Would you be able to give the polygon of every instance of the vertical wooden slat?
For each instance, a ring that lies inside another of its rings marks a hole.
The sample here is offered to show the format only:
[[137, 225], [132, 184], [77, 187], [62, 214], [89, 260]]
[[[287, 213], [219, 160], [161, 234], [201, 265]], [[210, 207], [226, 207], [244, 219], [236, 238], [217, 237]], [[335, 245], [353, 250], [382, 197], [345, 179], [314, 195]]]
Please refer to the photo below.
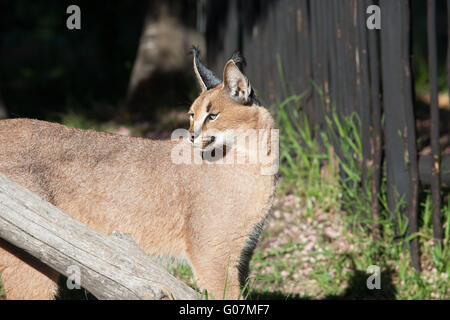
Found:
[[312, 92], [311, 75], [310, 52], [309, 48], [311, 39], [310, 36], [310, 18], [308, 10], [308, 0], [297, 0], [296, 19], [296, 26], [295, 30], [297, 39], [296, 44], [296, 51], [297, 53], [294, 59], [299, 61], [299, 70], [294, 69], [290, 71], [293, 72], [296, 79], [296, 83], [299, 89], [296, 93], [306, 93], [305, 100], [304, 99], [305, 108], [310, 110], [313, 108], [312, 103]]
[[[279, 9], [280, 1], [275, 2], [269, 2], [268, 13], [270, 25], [268, 29], [268, 41], [272, 43], [273, 48], [268, 51], [272, 53], [271, 56], [271, 60], [269, 61], [269, 65], [272, 71], [271, 84], [271, 101], [275, 102], [278, 98], [281, 102], [284, 98], [283, 92], [281, 84], [280, 72], [277, 61], [277, 56], [281, 58], [283, 49], [280, 43], [285, 39], [286, 35], [282, 33], [282, 25], [277, 21], [277, 17]], [[281, 66], [281, 73], [282, 71], [283, 66]], [[283, 61], [280, 62], [283, 64]]]
[[[319, 85], [320, 79], [318, 68], [318, 45], [318, 19], [317, 15], [318, 9], [317, 10], [318, 2], [316, 1], [310, 1], [309, 4], [310, 28], [311, 40], [310, 44], [311, 52], [311, 74], [314, 85]], [[313, 87], [313, 93], [312, 91], [313, 101], [313, 107], [312, 111], [308, 116], [308, 117], [313, 128], [318, 125], [317, 114], [316, 108], [320, 105], [320, 96], [317, 91], [315, 87]]]
[[[370, 67], [370, 79], [371, 119], [370, 136], [372, 167], [371, 194], [371, 212], [373, 221], [372, 228], [372, 235], [375, 241], [380, 238], [380, 227], [377, 221], [380, 217], [380, 208], [378, 196], [380, 191], [382, 154], [381, 145], [381, 133], [382, 135], [381, 120], [380, 93], [379, 62], [378, 45], [378, 30], [367, 30], [368, 36], [369, 59]], [[366, 0], [366, 7], [372, 4], [372, 0]]]
[[343, 33], [342, 32], [344, 54], [345, 68], [343, 73], [344, 77], [344, 81], [347, 89], [345, 97], [345, 109], [346, 111], [345, 116], [347, 116], [358, 110], [356, 103], [355, 105], [356, 95], [355, 89], [356, 79], [355, 41], [355, 31], [356, 29], [354, 24], [355, 14], [354, 9], [356, 0], [341, 1]]
[[328, 99], [329, 91], [328, 68], [328, 61], [327, 56], [328, 50], [327, 31], [325, 27], [330, 13], [326, 9], [326, 1], [318, 1], [317, 23], [318, 41], [318, 76], [318, 86], [320, 87], [323, 94], [320, 98], [320, 103], [316, 106], [318, 126], [318, 130], [323, 130], [324, 128], [326, 110], [327, 106], [326, 102]]
[[347, 1], [338, 1], [337, 6], [338, 20], [337, 18], [338, 26], [338, 50], [337, 54], [340, 62], [338, 74], [339, 83], [343, 94], [341, 95], [342, 99], [340, 109], [340, 115], [348, 115], [351, 109], [349, 101], [351, 94], [350, 90], [349, 73], [346, 56], [346, 38], [347, 34], [346, 29], [346, 17], [348, 20], [346, 9]]
[[238, 10], [238, 0], [232, 0], [228, 1], [206, 1], [206, 8], [207, 15], [206, 30], [207, 58], [207, 66], [211, 69], [221, 78], [225, 61], [230, 58], [233, 52], [240, 49], [240, 22]]
[[[261, 34], [262, 50], [261, 52], [262, 72], [268, 72], [273, 75], [270, 62], [272, 61], [273, 50], [271, 50], [271, 45], [268, 34], [270, 31], [270, 25], [268, 15], [268, 11], [264, 16], [264, 20], [261, 20], [260, 25]], [[267, 98], [265, 98], [266, 103], [272, 103], [271, 96], [271, 82], [272, 77], [263, 77], [263, 96]], [[262, 10], [268, 7], [269, 1], [267, 0], [262, 0], [261, 3]]]
[[[272, 63], [275, 67], [275, 71], [274, 75], [277, 80], [274, 93], [275, 100], [282, 101], [289, 96], [287, 85], [289, 82], [289, 73], [285, 73], [288, 67], [290, 62], [286, 54], [287, 50], [290, 45], [287, 40], [290, 36], [289, 32], [285, 27], [285, 22], [288, 18], [288, 15], [284, 15], [283, 8], [286, 8], [287, 4], [284, 0], [280, 0], [271, 4], [270, 12], [273, 12], [273, 31], [272, 38], [276, 47]], [[281, 64], [277, 64], [279, 60]]]
[[278, 4], [277, 13], [277, 19], [282, 27], [281, 29], [284, 34], [282, 45], [283, 47], [280, 53], [283, 70], [285, 87], [287, 95], [289, 96], [296, 92], [297, 88], [295, 88], [295, 77], [291, 69], [298, 70], [298, 61], [295, 57], [296, 51], [296, 41], [297, 39], [295, 29], [295, 13], [296, 5], [295, 1], [283, 0]]
[[300, 5], [299, 1], [287, 1], [285, 10], [290, 18], [285, 20], [285, 28], [289, 31], [290, 37], [286, 40], [288, 43], [288, 49], [286, 53], [289, 58], [289, 63], [285, 67], [286, 71], [289, 75], [290, 82], [289, 87], [290, 94], [296, 94], [300, 93], [300, 89], [302, 86], [299, 80], [298, 74], [304, 74], [304, 71], [302, 67], [302, 62], [303, 61], [299, 60], [300, 53], [298, 52], [299, 48], [299, 42], [301, 30], [297, 30], [297, 11], [300, 10]]
[[447, 37], [448, 43], [447, 54], [447, 73], [448, 89], [449, 95], [450, 93], [450, 0], [447, 0]]
[[266, 78], [266, 83], [268, 84], [268, 88], [267, 92], [269, 96], [270, 103], [274, 103], [276, 98], [275, 96], [278, 90], [278, 85], [279, 81], [278, 70], [276, 60], [276, 53], [278, 49], [275, 47], [278, 40], [273, 38], [276, 36], [277, 27], [276, 22], [274, 16], [273, 6], [271, 1], [267, 0], [265, 4], [267, 11], [267, 17], [264, 23], [266, 28], [265, 32], [263, 33], [265, 46], [265, 70], [270, 72], [271, 76]]
[[[312, 76], [311, 53], [311, 36], [310, 32], [311, 28], [310, 24], [311, 18], [309, 13], [308, 0], [297, 0], [295, 1], [289, 1], [289, 3], [294, 3], [295, 17], [294, 31], [295, 37], [295, 54], [293, 58], [297, 63], [297, 67], [287, 69], [293, 74], [294, 82], [294, 86], [293, 90], [295, 94], [305, 93], [305, 97], [299, 103], [299, 107], [303, 107], [303, 112], [308, 115], [307, 120], [311, 126], [313, 120], [308, 116], [313, 114], [315, 106], [313, 102], [313, 93], [314, 89], [311, 82]], [[299, 118], [300, 122], [302, 122], [304, 118]]]
[[[405, 0], [400, 1], [380, 0], [381, 13], [381, 44], [383, 93], [385, 116], [385, 137], [386, 143], [388, 206], [390, 211], [395, 214], [397, 209], [408, 216], [408, 234], [417, 233], [417, 213], [418, 179], [415, 131], [412, 88], [410, 57], [410, 16], [409, 1]], [[420, 272], [420, 263], [418, 241], [417, 237], [411, 241], [411, 251], [413, 266]], [[405, 206], [399, 206], [403, 198]]]
[[246, 71], [249, 78], [257, 92], [259, 98], [264, 103], [268, 103], [267, 100], [265, 84], [262, 67], [263, 63], [264, 51], [262, 40], [263, 28], [263, 22], [259, 20], [255, 22], [255, 18], [251, 16], [260, 13], [261, 8], [258, 4], [255, 11], [254, 5], [252, 7], [253, 1], [244, 1], [243, 3], [245, 15], [247, 15], [243, 19], [244, 28], [250, 33], [248, 38], [244, 35], [243, 47], [244, 54], [249, 63]]
[[328, 56], [330, 71], [330, 99], [331, 103], [337, 107], [338, 102], [340, 101], [340, 97], [341, 91], [339, 87], [338, 74], [339, 74], [338, 70], [337, 53], [337, 33], [338, 31], [336, 27], [337, 24], [335, 11], [336, 7], [335, 1], [332, 1], [329, 3], [331, 7], [329, 11], [329, 17], [327, 25], [328, 29], [328, 36], [327, 40], [329, 43], [329, 49]]
[[226, 23], [226, 29], [224, 39], [224, 43], [223, 56], [222, 61], [218, 61], [219, 65], [218, 64], [220, 75], [226, 62], [231, 56], [235, 51], [241, 51], [240, 42], [240, 35], [241, 31], [240, 26], [240, 22], [238, 8], [238, 0], [229, 0], [228, 3], [229, 8], [228, 9]]
[[[407, 79], [403, 92], [407, 106], [409, 106], [406, 111], [406, 126], [409, 131], [408, 133], [407, 146], [409, 158], [409, 171], [411, 179], [411, 191], [408, 198], [408, 233], [411, 235], [418, 232], [418, 205], [419, 179], [418, 164], [416, 144], [415, 126], [414, 105], [414, 82], [412, 76], [411, 65], [412, 63], [411, 56], [411, 18], [410, 20], [411, 5], [409, 0], [404, 0], [404, 8], [405, 18], [403, 28], [405, 31], [405, 41], [406, 45], [405, 52], [406, 57], [404, 74]], [[411, 251], [412, 263], [417, 272], [421, 272], [420, 252], [419, 243], [419, 238], [416, 237], [411, 240]]]
[[242, 52], [248, 63], [247, 67], [245, 71], [253, 87], [256, 91], [258, 98], [264, 104], [268, 103], [267, 100], [265, 84], [263, 73], [263, 63], [264, 51], [262, 37], [263, 30], [261, 26], [265, 23], [261, 20], [256, 18], [261, 14], [262, 3], [253, 1], [241, 1], [241, 7], [242, 35]]
[[[280, 47], [278, 51], [280, 59], [283, 76], [283, 79], [279, 79], [282, 86], [281, 90], [278, 94], [279, 100], [283, 100], [292, 95], [293, 94], [299, 94], [302, 92], [298, 80], [300, 73], [304, 78], [304, 72], [301, 67], [302, 62], [299, 58], [297, 42], [298, 42], [300, 31], [297, 31], [297, 25], [296, 21], [297, 10], [300, 4], [296, 1], [288, 0], [279, 0], [276, 4], [276, 22], [279, 26], [276, 37], [281, 40], [279, 43]], [[299, 111], [300, 103], [290, 103], [288, 106], [287, 111], [290, 118], [294, 121], [295, 117], [294, 118], [295, 111]]]
[[357, 34], [356, 43], [356, 67], [357, 72], [356, 91], [358, 110], [360, 116], [361, 124], [362, 156], [363, 154], [362, 165], [362, 180], [364, 191], [368, 192], [367, 188], [369, 184], [369, 172], [370, 162], [374, 163], [371, 155], [370, 136], [371, 109], [370, 92], [369, 68], [367, 40], [367, 30], [365, 22], [366, 18], [365, 13], [366, 8], [365, 1], [356, 1], [356, 20], [355, 33]]
[[[335, 64], [334, 72], [336, 72], [335, 79], [336, 96], [334, 101], [335, 110], [339, 120], [340, 121], [351, 113], [353, 108], [350, 101], [353, 100], [350, 83], [353, 75], [349, 75], [350, 71], [347, 69], [350, 62], [353, 66], [355, 61], [350, 61], [349, 48], [351, 45], [349, 37], [350, 31], [348, 25], [348, 19], [353, 20], [348, 16], [349, 10], [349, 6], [348, 1], [335, 0], [331, 2], [332, 8], [331, 14], [333, 15], [334, 25], [331, 29], [333, 33], [333, 39], [335, 51], [330, 52], [330, 56], [335, 55], [334, 60], [331, 64]], [[337, 124], [332, 120], [333, 126], [330, 139], [333, 143], [334, 151], [339, 159], [346, 159], [348, 155], [345, 154], [342, 146], [342, 142], [339, 138]], [[346, 183], [350, 188], [352, 181], [347, 179], [348, 176], [345, 170], [339, 170], [339, 175], [342, 181], [347, 181]], [[353, 211], [351, 203], [344, 201], [343, 211]]]
[[312, 75], [314, 84], [313, 88], [314, 120], [314, 127], [319, 131], [323, 129], [324, 125], [324, 106], [323, 102], [328, 92], [328, 77], [327, 46], [327, 42], [325, 36], [326, 35], [324, 25], [327, 18], [328, 11], [324, 9], [324, 1], [315, 1], [310, 3], [311, 38], [312, 40], [311, 45], [312, 49], [311, 53], [312, 71]]
[[[326, 57], [327, 71], [327, 92], [325, 108], [326, 116], [331, 117], [331, 111], [335, 112], [339, 116], [346, 114], [345, 109], [346, 75], [343, 71], [345, 57], [343, 36], [344, 30], [340, 12], [342, 9], [342, 3], [338, 0], [326, 1], [326, 5], [321, 9], [326, 13], [322, 22], [325, 27], [327, 47]], [[333, 128], [326, 128], [331, 130], [328, 137], [333, 147], [333, 150], [339, 158], [344, 159], [345, 155], [342, 153], [340, 141], [336, 135], [337, 127], [333, 124]], [[340, 175], [346, 174], [341, 169]]]
[[333, 13], [335, 25], [334, 29], [335, 37], [336, 51], [333, 53], [336, 55], [337, 87], [337, 94], [335, 102], [336, 110], [338, 114], [344, 113], [345, 97], [346, 93], [345, 86], [345, 81], [342, 80], [343, 75], [338, 71], [343, 70], [343, 66], [344, 68], [342, 53], [342, 25], [340, 17], [340, 9], [341, 5], [338, 0], [334, 0], [332, 3], [333, 7]]
[[[253, 40], [258, 42], [255, 45], [258, 51], [253, 52], [252, 55], [258, 55], [258, 65], [253, 66], [257, 69], [257, 78], [259, 82], [258, 88], [260, 96], [265, 104], [269, 103], [268, 99], [268, 95], [267, 91], [268, 91], [267, 81], [265, 81], [264, 73], [265, 61], [265, 57], [268, 55], [264, 52], [267, 50], [266, 44], [264, 41], [264, 35], [266, 27], [264, 20], [260, 19], [257, 21], [255, 21], [256, 29], [252, 30], [256, 32], [256, 36]], [[263, 0], [260, 5], [260, 10], [261, 12], [264, 4], [265, 6], [265, 1]]]
[[434, 235], [435, 239], [442, 240], [442, 234], [440, 210], [441, 203], [440, 194], [440, 164], [439, 123], [438, 91], [437, 86], [437, 60], [436, 37], [436, 27], [435, 0], [427, 0], [427, 27], [428, 49], [429, 76], [430, 86], [431, 132], [430, 131], [432, 159], [433, 162], [431, 174], [431, 181], [432, 203], [433, 208], [432, 213], [432, 219]]
[[326, 9], [330, 2], [326, 2], [324, 7], [322, 7], [323, 13], [323, 20], [324, 18], [322, 30], [323, 34], [322, 37], [325, 44], [324, 50], [322, 58], [325, 68], [324, 96], [324, 100], [323, 111], [325, 115], [330, 115], [332, 107], [331, 103], [332, 101], [330, 96], [331, 94], [331, 84], [332, 80], [331, 73], [331, 66], [330, 62], [329, 53], [331, 49], [331, 43], [330, 38], [333, 34], [330, 29], [331, 19], [333, 13]]

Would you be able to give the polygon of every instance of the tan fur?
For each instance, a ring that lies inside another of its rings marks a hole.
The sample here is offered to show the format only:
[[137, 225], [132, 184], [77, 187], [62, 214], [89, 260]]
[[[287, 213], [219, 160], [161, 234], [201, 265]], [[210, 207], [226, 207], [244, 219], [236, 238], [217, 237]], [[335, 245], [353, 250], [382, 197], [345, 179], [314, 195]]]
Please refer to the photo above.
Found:
[[[52, 123], [27, 119], [0, 120], [0, 171], [82, 222], [102, 233], [109, 234], [114, 230], [130, 233], [140, 247], [150, 255], [187, 259], [194, 271], [199, 287], [204, 288], [216, 298], [237, 298], [246, 275], [249, 260], [263, 221], [270, 207], [275, 187], [274, 175], [261, 175], [259, 164], [218, 164], [214, 163], [188, 164], [174, 164], [170, 157], [173, 147], [185, 143], [187, 148], [193, 152], [201, 152], [187, 141], [155, 141], [87, 130], [79, 130]], [[44, 268], [36, 261], [28, 261], [19, 250], [0, 241], [0, 266], [3, 266], [2, 279], [9, 299], [52, 299], [55, 292], [57, 273]], [[243, 128], [273, 128], [273, 119], [262, 106], [241, 106], [228, 97], [222, 84], [216, 88], [203, 92], [191, 107], [194, 117], [191, 127], [206, 105], [210, 104], [210, 111], [220, 112], [220, 117], [209, 125], [215, 124], [216, 129]]]

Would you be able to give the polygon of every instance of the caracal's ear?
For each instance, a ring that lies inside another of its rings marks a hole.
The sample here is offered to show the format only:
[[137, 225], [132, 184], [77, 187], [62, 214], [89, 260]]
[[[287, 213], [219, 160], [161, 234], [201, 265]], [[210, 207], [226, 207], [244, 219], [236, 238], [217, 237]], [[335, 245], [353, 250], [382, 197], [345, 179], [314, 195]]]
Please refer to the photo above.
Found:
[[193, 65], [196, 76], [202, 92], [210, 89], [215, 87], [221, 83], [221, 80], [210, 70], [204, 66], [200, 60], [200, 52], [197, 48], [193, 47], [192, 49], [193, 57]]
[[232, 99], [241, 104], [246, 105], [252, 104], [253, 92], [249, 81], [245, 75], [241, 72], [236, 63], [242, 62], [234, 57], [229, 60], [225, 66], [223, 76], [223, 87], [224, 89]]

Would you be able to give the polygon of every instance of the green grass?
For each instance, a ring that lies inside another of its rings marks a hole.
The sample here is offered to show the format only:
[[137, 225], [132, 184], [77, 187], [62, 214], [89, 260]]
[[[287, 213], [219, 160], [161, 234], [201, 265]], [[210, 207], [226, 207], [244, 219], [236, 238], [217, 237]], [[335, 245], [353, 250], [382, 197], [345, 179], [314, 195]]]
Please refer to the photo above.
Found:
[[2, 300], [6, 299], [6, 295], [3, 285], [1, 281], [1, 277], [0, 279], [0, 300]]

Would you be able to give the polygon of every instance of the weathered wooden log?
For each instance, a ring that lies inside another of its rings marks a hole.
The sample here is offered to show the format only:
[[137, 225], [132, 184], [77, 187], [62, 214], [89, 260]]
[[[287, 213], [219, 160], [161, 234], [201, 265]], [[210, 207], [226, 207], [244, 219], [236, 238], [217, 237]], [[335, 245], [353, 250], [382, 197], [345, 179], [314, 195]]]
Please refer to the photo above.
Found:
[[[433, 162], [431, 153], [427, 155], [423, 155], [419, 157], [419, 168], [420, 180], [423, 185], [430, 185], [432, 180], [432, 166]], [[446, 186], [450, 186], [450, 155], [446, 155], [441, 158], [440, 169], [440, 183]]]
[[30, 191], [9, 179], [0, 173], [0, 238], [24, 250], [65, 276], [72, 276], [73, 265], [80, 269], [80, 285], [100, 299], [195, 299], [200, 297], [194, 290], [171, 275], [161, 266], [143, 252], [134, 242], [129, 235], [116, 231], [110, 236], [104, 235], [88, 227]]

